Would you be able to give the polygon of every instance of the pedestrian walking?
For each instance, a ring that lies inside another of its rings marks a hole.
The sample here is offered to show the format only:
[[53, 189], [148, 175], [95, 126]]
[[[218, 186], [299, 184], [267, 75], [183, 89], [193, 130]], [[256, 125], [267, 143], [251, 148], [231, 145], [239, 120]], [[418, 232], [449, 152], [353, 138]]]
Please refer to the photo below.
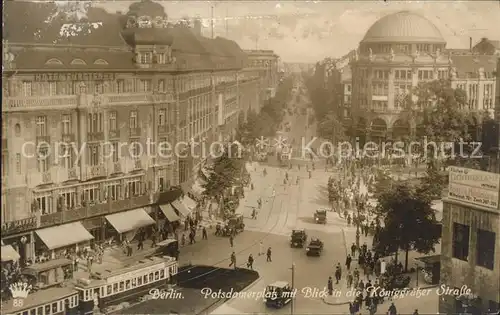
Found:
[[138, 242], [137, 250], [142, 250], [144, 246], [142, 238], [140, 238]]
[[336, 283], [337, 285], [341, 279], [341, 270], [340, 263], [338, 263], [336, 267], [335, 273]]
[[346, 262], [345, 263], [347, 270], [350, 270], [350, 268], [352, 260], [351, 256], [348, 254], [346, 258]]
[[259, 254], [257, 255], [261, 256], [264, 252], [263, 251], [263, 243], [264, 242], [260, 241], [259, 246]]
[[346, 276], [347, 286], [349, 288], [351, 288], [353, 283], [353, 276], [351, 272], [352, 271], [348, 271], [347, 278]]
[[356, 311], [352, 302], [349, 302], [349, 314], [351, 315], [355, 315]]
[[130, 244], [127, 244], [127, 256], [132, 256], [132, 250], [133, 252], [132, 247]]
[[328, 279], [328, 284], [327, 282], [328, 289], [328, 293], [331, 297], [333, 294], [333, 281], [331, 275]]
[[271, 248], [270, 246], [267, 250], [267, 262], [272, 262], [272, 256], [271, 258], [272, 253]]
[[229, 267], [234, 266], [235, 269], [236, 267], [236, 256], [234, 251], [233, 251], [230, 257], [230, 261], [231, 261], [229, 265]]
[[247, 264], [247, 268], [251, 269], [252, 271], [253, 269], [253, 265], [254, 259], [252, 254], [250, 254], [248, 258]]
[[229, 239], [230, 245], [230, 247], [234, 247], [234, 240], [233, 235], [230, 235]]
[[78, 256], [75, 256], [74, 261], [74, 271], [77, 272], [78, 270], [79, 259]]
[[203, 227], [202, 232], [202, 239], [206, 240], [208, 239], [207, 230], [206, 232], [206, 227]]
[[393, 302], [392, 302], [388, 310], [388, 315], [397, 315], [397, 310]]
[[351, 249], [351, 256], [354, 257], [355, 257], [357, 247], [354, 242], [353, 244], [352, 242]]

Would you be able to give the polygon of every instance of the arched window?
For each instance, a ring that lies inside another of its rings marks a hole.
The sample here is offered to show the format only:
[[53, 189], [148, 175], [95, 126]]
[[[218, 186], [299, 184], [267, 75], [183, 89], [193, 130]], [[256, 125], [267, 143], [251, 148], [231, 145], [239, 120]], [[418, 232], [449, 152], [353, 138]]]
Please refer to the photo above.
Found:
[[80, 59], [74, 59], [73, 61], [72, 59], [71, 65], [86, 65], [86, 62], [84, 60]]
[[108, 65], [108, 62], [106, 60], [102, 59], [98, 59], [94, 61], [94, 64], [97, 65]]
[[63, 65], [63, 64], [60, 60], [55, 58], [52, 58], [48, 60], [45, 64], [48, 65]]

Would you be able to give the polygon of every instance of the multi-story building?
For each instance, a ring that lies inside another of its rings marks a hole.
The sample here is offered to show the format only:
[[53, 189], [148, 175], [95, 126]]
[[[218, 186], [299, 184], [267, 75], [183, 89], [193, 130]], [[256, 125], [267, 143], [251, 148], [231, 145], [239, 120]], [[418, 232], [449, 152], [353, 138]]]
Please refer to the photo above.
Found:
[[263, 99], [269, 99], [270, 97], [274, 97], [279, 80], [279, 70], [280, 61], [279, 57], [271, 50], [245, 50], [248, 56], [248, 67], [258, 71], [262, 81], [261, 82], [262, 86], [261, 86], [263, 94]]
[[[153, 212], [157, 193], [181, 184], [189, 191], [196, 170], [207, 154], [209, 143], [232, 134], [237, 122], [239, 109], [258, 107], [259, 71], [247, 68], [247, 56], [235, 42], [222, 38], [209, 39], [202, 36], [197, 22], [194, 29], [169, 24], [162, 6], [150, 1], [137, 2], [126, 15], [115, 15], [98, 8], [89, 8], [86, 23], [66, 22], [64, 17], [49, 19], [56, 12], [54, 3], [11, 2], [5, 4], [6, 15], [5, 24], [10, 31], [5, 33], [2, 108], [2, 243], [14, 245], [23, 259], [32, 258], [42, 242], [36, 231], [70, 223], [83, 225], [97, 241], [108, 237], [105, 217], [111, 213], [123, 214], [125, 222], [135, 222], [137, 218], [127, 216], [132, 208]], [[76, 229], [69, 242], [74, 245], [82, 240]], [[30, 16], [29, 20], [16, 18], [17, 12], [22, 16]], [[206, 142], [205, 146], [188, 145], [201, 141]]]
[[419, 83], [439, 79], [451, 79], [453, 87], [463, 87], [467, 93], [470, 101], [469, 109], [478, 111], [493, 110], [492, 103], [495, 93], [495, 79], [492, 75], [492, 64], [489, 56], [457, 56], [452, 54], [444, 55], [446, 43], [440, 32], [429, 20], [415, 13], [404, 11], [385, 16], [372, 25], [361, 42], [357, 51], [351, 62], [352, 76], [352, 87], [353, 127], [351, 133], [363, 140], [370, 136], [375, 141], [390, 138], [396, 139], [413, 133], [423, 135], [424, 131], [417, 127], [419, 121], [413, 121], [400, 114], [404, 111], [407, 97], [411, 96], [412, 91]]
[[462, 313], [481, 314], [498, 312], [500, 300], [500, 212], [499, 204], [500, 174], [490, 173], [469, 169], [450, 167], [449, 196], [443, 200], [443, 208], [441, 250], [441, 265], [440, 280], [441, 284], [452, 289], [465, 287], [470, 290], [470, 294], [464, 294], [460, 296], [446, 295], [441, 296], [439, 300], [439, 313], [455, 314]]

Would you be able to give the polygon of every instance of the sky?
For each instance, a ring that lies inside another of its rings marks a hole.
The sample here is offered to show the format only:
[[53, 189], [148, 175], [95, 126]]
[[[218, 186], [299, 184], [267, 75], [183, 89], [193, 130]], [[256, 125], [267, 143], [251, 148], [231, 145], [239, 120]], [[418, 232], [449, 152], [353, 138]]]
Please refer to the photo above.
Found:
[[[498, 28], [500, 24], [500, 1], [370, 1], [247, 1], [156, 1], [164, 6], [169, 19], [174, 21], [186, 17], [200, 17], [205, 25], [203, 32], [210, 37], [211, 6], [213, 9], [215, 35], [229, 38], [236, 41], [242, 49], [270, 49], [275, 51], [284, 62], [316, 62], [326, 57], [338, 58], [356, 48], [370, 26], [380, 18], [388, 14], [403, 10], [409, 10], [421, 14], [436, 25], [447, 42], [447, 48], [469, 48], [469, 36], [475, 44], [483, 37], [500, 40]], [[111, 12], [121, 11], [125, 14], [132, 1], [94, 1], [93, 5], [101, 7]]]

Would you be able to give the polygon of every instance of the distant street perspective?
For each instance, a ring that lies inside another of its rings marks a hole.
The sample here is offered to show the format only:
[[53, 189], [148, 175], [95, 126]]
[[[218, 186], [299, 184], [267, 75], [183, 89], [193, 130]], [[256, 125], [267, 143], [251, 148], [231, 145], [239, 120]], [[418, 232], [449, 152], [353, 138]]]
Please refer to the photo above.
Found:
[[500, 9], [494, 2], [416, 3], [293, 1], [221, 2], [152, 1], [25, 1], [4, 2], [3, 81], [2, 105], [1, 314], [12, 315], [184, 314], [203, 315], [261, 314], [347, 314], [351, 315], [498, 314], [500, 301], [500, 43], [495, 27]]

